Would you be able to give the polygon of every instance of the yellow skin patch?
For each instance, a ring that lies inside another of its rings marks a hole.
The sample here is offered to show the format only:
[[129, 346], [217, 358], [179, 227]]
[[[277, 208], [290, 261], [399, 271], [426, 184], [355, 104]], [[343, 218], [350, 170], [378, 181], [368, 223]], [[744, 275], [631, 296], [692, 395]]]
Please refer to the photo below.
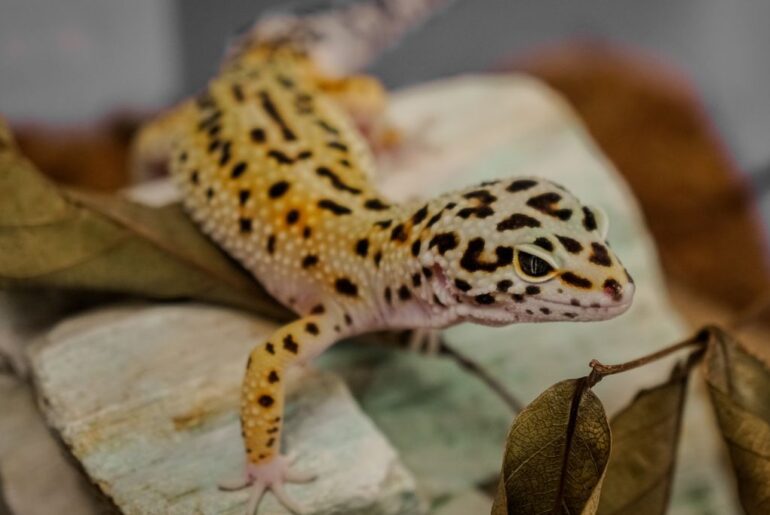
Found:
[[[287, 47], [256, 47], [226, 66], [200, 97], [187, 101], [143, 131], [138, 146], [140, 160], [169, 150], [171, 171], [182, 190], [187, 211], [209, 236], [254, 274], [271, 294], [300, 315], [299, 319], [279, 329], [251, 352], [242, 388], [241, 419], [248, 462], [246, 483], [272, 489], [281, 497], [280, 482], [292, 478], [280, 454], [286, 368], [295, 363], [308, 361], [345, 336], [381, 329], [440, 328], [465, 320], [494, 325], [531, 321], [600, 320], [620, 314], [629, 306], [635, 288], [618, 259], [605, 244], [606, 223], [601, 213], [582, 204], [559, 186], [538, 178], [520, 178], [478, 185], [421, 202], [393, 206], [373, 189], [370, 179], [374, 168], [369, 149], [345, 107], [362, 114], [361, 96], [350, 102], [341, 100], [349, 89], [341, 82], [323, 78], [304, 55]], [[382, 112], [381, 98], [376, 98], [371, 113]], [[368, 93], [377, 89], [364, 80]]]

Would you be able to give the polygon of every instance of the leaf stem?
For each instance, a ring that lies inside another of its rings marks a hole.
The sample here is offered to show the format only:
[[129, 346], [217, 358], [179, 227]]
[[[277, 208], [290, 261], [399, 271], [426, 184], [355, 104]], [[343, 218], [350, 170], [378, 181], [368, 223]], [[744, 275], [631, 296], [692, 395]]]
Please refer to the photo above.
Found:
[[[696, 334], [680, 342], [676, 343], [658, 351], [634, 360], [619, 364], [607, 365], [603, 364], [595, 359], [590, 362], [589, 366], [592, 370], [588, 377], [588, 383], [590, 388], [599, 382], [606, 376], [623, 372], [640, 367], [669, 355], [685, 348], [692, 346], [704, 347], [711, 335], [712, 331], [708, 326], [697, 332]], [[690, 366], [702, 357], [702, 352], [696, 352], [690, 361]]]

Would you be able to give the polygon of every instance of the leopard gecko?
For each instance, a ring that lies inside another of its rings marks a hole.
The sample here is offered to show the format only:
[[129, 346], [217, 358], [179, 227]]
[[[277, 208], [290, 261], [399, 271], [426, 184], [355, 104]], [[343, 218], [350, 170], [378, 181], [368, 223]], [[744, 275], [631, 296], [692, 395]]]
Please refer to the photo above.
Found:
[[288, 366], [310, 360], [336, 342], [356, 334], [378, 330], [443, 328], [465, 320], [493, 326], [524, 322], [605, 320], [620, 314], [631, 305], [634, 283], [605, 241], [608, 221], [602, 211], [583, 204], [560, 185], [532, 176], [482, 183], [427, 200], [395, 204], [380, 196], [370, 181], [375, 167], [370, 146], [389, 131], [382, 121], [385, 102], [384, 90], [374, 78], [351, 74], [389, 41], [442, 4], [441, 0], [375, 0], [302, 16], [273, 16], [259, 22], [229, 53], [219, 73], [197, 97], [187, 100], [145, 128], [138, 139], [138, 162], [163, 158], [180, 186], [187, 211], [207, 235], [249, 270], [274, 297], [300, 316], [257, 344], [248, 358], [239, 408], [247, 466], [238, 486], [253, 488], [248, 510], [252, 514], [264, 492], [270, 489], [287, 508], [300, 509], [283, 488], [284, 483], [311, 479], [296, 470], [280, 452], [285, 379]]

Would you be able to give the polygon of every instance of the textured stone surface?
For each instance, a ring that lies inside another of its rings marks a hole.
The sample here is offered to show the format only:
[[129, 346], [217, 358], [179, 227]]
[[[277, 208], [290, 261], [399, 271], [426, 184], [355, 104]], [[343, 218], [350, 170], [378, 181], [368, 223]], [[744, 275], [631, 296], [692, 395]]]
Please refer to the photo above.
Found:
[[[227, 493], [217, 490], [217, 481], [242, 471], [243, 455], [237, 412], [239, 385], [246, 357], [253, 343], [273, 329], [273, 325], [223, 309], [191, 305], [185, 306], [133, 306], [105, 309], [69, 320], [57, 327], [32, 350], [32, 367], [46, 417], [92, 480], [125, 513], [150, 514], [231, 513], [246, 501], [249, 492]], [[286, 490], [308, 508], [307, 514], [337, 513], [380, 514], [418, 513], [420, 509], [413, 479], [400, 462], [393, 449], [356, 405], [343, 383], [328, 373], [307, 372], [295, 378], [286, 419], [285, 446], [297, 456], [296, 465], [319, 475], [319, 479], [308, 485], [289, 485]], [[260, 509], [261, 515], [286, 513], [269, 494]]]

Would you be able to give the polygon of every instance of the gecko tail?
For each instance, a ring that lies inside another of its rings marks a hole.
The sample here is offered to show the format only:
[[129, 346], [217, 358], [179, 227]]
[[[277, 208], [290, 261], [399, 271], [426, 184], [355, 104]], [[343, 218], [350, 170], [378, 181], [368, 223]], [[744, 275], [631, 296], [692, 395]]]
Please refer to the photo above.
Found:
[[310, 6], [285, 7], [280, 11], [274, 11], [260, 18], [241, 36], [237, 39], [228, 52], [228, 58], [233, 58], [246, 48], [267, 43], [285, 43], [294, 45], [308, 54], [322, 71], [331, 76], [349, 75], [366, 67], [386, 50], [395, 45], [408, 33], [420, 26], [455, 0], [383, 0], [341, 1], [326, 0]]

